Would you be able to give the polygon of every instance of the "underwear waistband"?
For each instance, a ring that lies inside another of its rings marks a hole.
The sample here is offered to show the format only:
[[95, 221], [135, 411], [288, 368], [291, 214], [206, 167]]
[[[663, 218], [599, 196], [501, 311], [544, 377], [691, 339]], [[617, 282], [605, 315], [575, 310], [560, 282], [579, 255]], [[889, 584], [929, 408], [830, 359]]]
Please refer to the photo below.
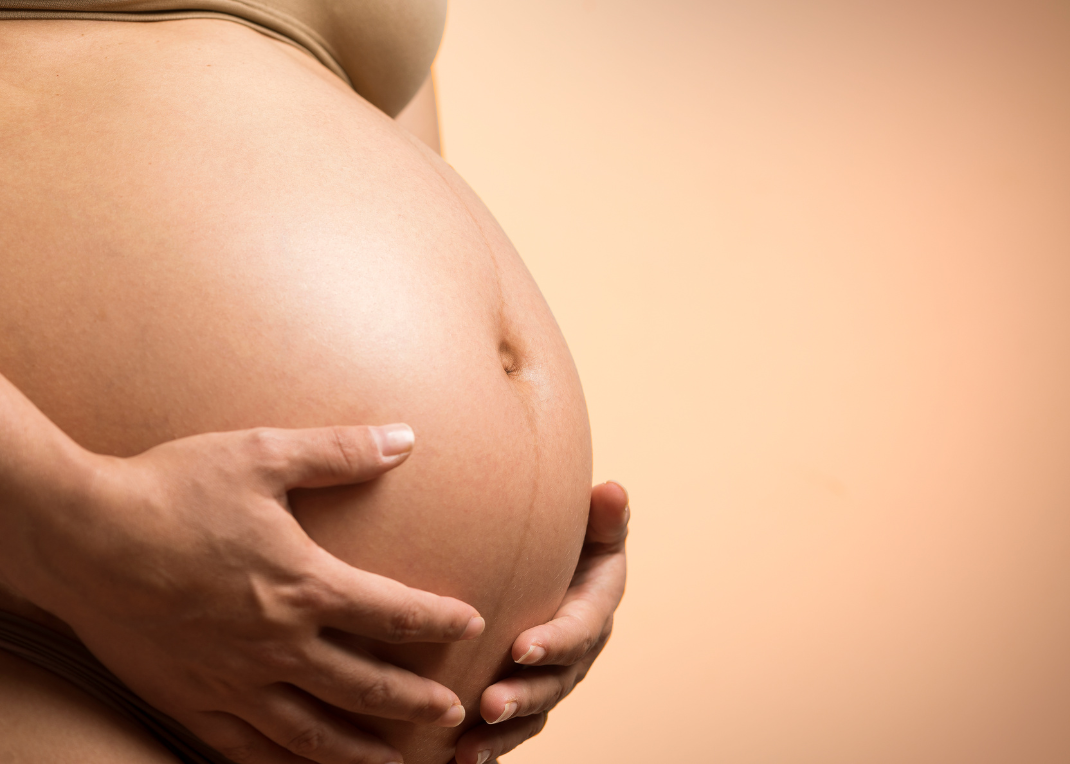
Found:
[[117, 3], [113, 0], [101, 0], [96, 3], [73, 3], [62, 0], [0, 0], [0, 20], [83, 20], [153, 22], [193, 19], [217, 19], [239, 23], [280, 41], [293, 45], [313, 56], [351, 87], [353, 83], [326, 41], [310, 27], [291, 16], [275, 10], [268, 4], [251, 0], [201, 0], [202, 8], [179, 8], [171, 10], [156, 10], [155, 6], [167, 4], [154, 2], [134, 3], [135, 7], [148, 6], [153, 10], [128, 10], [129, 3]]
[[81, 643], [12, 613], [0, 611], [0, 649], [25, 660], [67, 681], [145, 729], [184, 764], [233, 764], [229, 760], [207, 745], [177, 722], [148, 704], [127, 687], [89, 652]]

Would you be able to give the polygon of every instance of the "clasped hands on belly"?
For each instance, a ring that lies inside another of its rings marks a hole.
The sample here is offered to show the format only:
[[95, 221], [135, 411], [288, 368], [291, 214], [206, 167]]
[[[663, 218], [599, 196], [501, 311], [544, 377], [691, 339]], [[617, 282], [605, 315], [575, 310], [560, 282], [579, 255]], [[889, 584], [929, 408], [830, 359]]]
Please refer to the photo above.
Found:
[[[348, 566], [313, 543], [288, 510], [287, 490], [365, 482], [403, 463], [415, 441], [408, 426], [261, 429], [199, 435], [168, 442], [128, 459], [95, 455], [76, 445], [0, 375], [0, 453], [12, 456], [0, 462], [1, 575], [18, 594], [65, 622], [103, 663], [140, 695], [236, 762], [294, 762], [294, 755], [317, 762], [401, 762], [401, 755], [388, 744], [336, 718], [321, 704], [378, 717], [453, 728], [464, 720], [464, 706], [448, 687], [355, 651], [343, 649], [323, 635], [329, 628], [384, 642], [448, 642], [478, 638], [485, 623], [472, 606]], [[511, 648], [516, 663], [536, 667], [493, 684], [481, 695], [480, 714], [488, 723], [467, 731], [457, 742], [456, 764], [486, 764], [540, 731], [547, 711], [582, 679], [608, 638], [614, 611], [623, 593], [628, 509], [624, 488], [611, 482], [593, 488], [587, 534], [575, 577], [554, 620], [520, 634]]]

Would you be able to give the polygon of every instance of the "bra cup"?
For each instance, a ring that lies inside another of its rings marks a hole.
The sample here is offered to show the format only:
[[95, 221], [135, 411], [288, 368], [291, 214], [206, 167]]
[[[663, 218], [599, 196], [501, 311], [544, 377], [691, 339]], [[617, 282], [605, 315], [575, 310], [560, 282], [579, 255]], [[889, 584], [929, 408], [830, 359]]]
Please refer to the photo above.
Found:
[[425, 81], [442, 39], [446, 16], [446, 0], [345, 0], [345, 2], [324, 2], [333, 17], [323, 35], [349, 77], [355, 90], [364, 98], [391, 117], [395, 117], [409, 102]]
[[160, 21], [183, 18], [230, 17], [270, 35], [283, 37], [303, 48], [350, 84], [364, 99], [393, 118], [410, 102], [425, 80], [442, 39], [446, 15], [446, 0], [83, 0], [74, 4], [69, 0], [0, 0], [0, 18], [100, 18], [105, 20]]

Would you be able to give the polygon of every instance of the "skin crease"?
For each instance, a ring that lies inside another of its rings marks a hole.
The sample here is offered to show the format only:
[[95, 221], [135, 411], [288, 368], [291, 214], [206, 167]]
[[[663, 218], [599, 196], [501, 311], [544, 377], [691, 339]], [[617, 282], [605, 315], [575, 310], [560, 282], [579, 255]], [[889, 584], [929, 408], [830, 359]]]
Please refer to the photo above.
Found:
[[522, 262], [483, 205], [447, 165], [299, 51], [226, 21], [182, 21], [150, 25], [86, 22], [79, 36], [47, 29], [80, 22], [35, 22], [37, 55], [9, 58], [23, 68], [6, 67], [4, 91], [13, 120], [0, 129], [15, 168], [0, 191], [0, 205], [17, 218], [0, 233], [5, 278], [0, 286], [0, 369], [53, 421], [87, 449], [123, 457], [182, 435], [255, 426], [308, 427], [347, 422], [409, 422], [418, 444], [407, 464], [368, 486], [295, 492], [291, 500], [297, 518], [317, 542], [348, 563], [472, 603], [487, 620], [485, 635], [470, 643], [366, 649], [449, 685], [465, 703], [468, 719], [460, 729], [441, 729], [368, 719], [357, 720], [400, 749], [410, 764], [444, 764], [460, 732], [478, 720], [480, 692], [513, 665], [508, 651], [518, 633], [552, 617], [567, 587], [583, 541], [591, 479], [590, 437], [581, 389], [564, 340]]

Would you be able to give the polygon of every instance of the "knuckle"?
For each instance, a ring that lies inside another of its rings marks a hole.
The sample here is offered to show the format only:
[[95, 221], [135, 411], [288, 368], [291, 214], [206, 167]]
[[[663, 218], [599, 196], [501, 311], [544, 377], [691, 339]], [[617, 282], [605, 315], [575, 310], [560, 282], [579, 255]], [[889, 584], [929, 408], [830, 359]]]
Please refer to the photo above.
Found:
[[443, 703], [430, 695], [421, 701], [414, 703], [407, 715], [407, 720], [414, 723], [433, 722], [440, 718], [449, 708], [450, 703]]
[[599, 649], [607, 643], [612, 633], [614, 622], [614, 618], [612, 614], [606, 621], [601, 631], [597, 646]]
[[262, 753], [263, 740], [260, 735], [249, 728], [228, 712], [206, 712], [181, 721], [194, 733], [234, 764], [252, 764]]
[[567, 688], [564, 683], [555, 683], [542, 705], [544, 709], [554, 708], [566, 696], [571, 688]]
[[259, 427], [247, 431], [245, 447], [251, 457], [261, 468], [270, 472], [281, 471], [286, 465], [286, 453], [284, 440], [277, 431], [270, 428]]
[[325, 611], [331, 606], [333, 598], [328, 586], [318, 579], [311, 576], [305, 576], [301, 580], [286, 588], [284, 594], [287, 606], [295, 611], [317, 613]]
[[601, 637], [600, 633], [596, 634], [587, 628], [584, 633], [581, 643], [582, 655], [588, 654], [595, 646], [599, 641]]
[[547, 690], [545, 695], [536, 710], [540, 712], [545, 713], [554, 708], [569, 695], [576, 685], [578, 681], [574, 672], [567, 672], [557, 678], [551, 689]]
[[266, 640], [261, 643], [247, 647], [251, 663], [263, 676], [275, 679], [299, 674], [306, 670], [309, 663], [308, 658], [301, 646], [292, 642], [288, 642], [276, 640]]
[[401, 642], [411, 640], [418, 637], [425, 631], [427, 624], [427, 618], [424, 609], [414, 602], [409, 601], [402, 604], [390, 617], [388, 628], [388, 641]]
[[601, 635], [596, 636], [587, 625], [577, 619], [579, 628], [578, 631], [580, 637], [572, 654], [573, 662], [588, 654], [598, 641]]
[[578, 648], [573, 657], [573, 661], [578, 661], [591, 652], [597, 640], [592, 635], [588, 633], [584, 637], [580, 643]]
[[290, 751], [298, 755], [305, 756], [316, 753], [324, 747], [328, 737], [326, 729], [319, 725], [313, 725], [302, 730], [290, 740], [286, 747]]
[[250, 741], [237, 741], [224, 744], [217, 744], [213, 746], [226, 758], [232, 761], [236, 764], [251, 764], [255, 758], [256, 748], [254, 744]]
[[340, 427], [334, 426], [327, 429], [330, 440], [334, 447], [339, 471], [348, 473], [353, 471], [355, 467], [365, 461], [365, 455], [362, 448], [357, 444], [351, 434]]
[[568, 694], [568, 690], [559, 682], [555, 682], [552, 687], [546, 687], [539, 690], [536, 696], [532, 698], [526, 703], [522, 703], [519, 716], [526, 716], [532, 718], [537, 714], [544, 713], [553, 708]]
[[393, 699], [393, 691], [387, 679], [382, 676], [375, 676], [366, 682], [360, 689], [357, 696], [357, 702], [362, 710], [373, 712], [381, 710], [387, 706]]

